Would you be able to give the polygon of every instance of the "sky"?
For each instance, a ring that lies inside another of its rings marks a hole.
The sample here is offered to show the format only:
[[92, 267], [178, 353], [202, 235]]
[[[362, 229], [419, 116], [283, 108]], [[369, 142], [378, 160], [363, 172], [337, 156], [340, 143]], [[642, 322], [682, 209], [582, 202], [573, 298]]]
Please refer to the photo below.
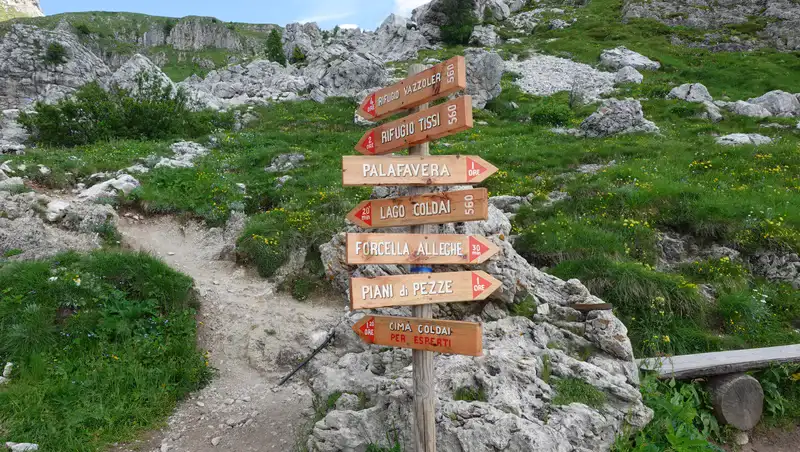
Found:
[[397, 13], [409, 17], [412, 9], [430, 0], [287, 0], [172, 0], [40, 0], [41, 7], [46, 15], [68, 12], [91, 11], [121, 11], [163, 16], [180, 17], [191, 15], [212, 16], [224, 21], [256, 23], [275, 23], [283, 26], [293, 22], [316, 22], [324, 29], [330, 29], [337, 25], [350, 27], [357, 26], [363, 29], [376, 29], [390, 13]]

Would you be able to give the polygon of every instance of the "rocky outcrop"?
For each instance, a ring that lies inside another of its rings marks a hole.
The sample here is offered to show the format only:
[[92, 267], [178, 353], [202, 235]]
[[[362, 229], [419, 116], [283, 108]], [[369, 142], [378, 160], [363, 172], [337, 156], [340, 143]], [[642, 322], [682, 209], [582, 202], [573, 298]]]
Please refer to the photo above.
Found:
[[640, 101], [629, 99], [625, 100], [609, 99], [603, 102], [596, 112], [582, 122], [579, 129], [580, 135], [588, 137], [606, 137], [620, 134], [641, 133], [658, 133], [659, 129], [654, 123], [644, 118], [642, 107]]
[[119, 176], [94, 185], [82, 191], [78, 195], [78, 199], [91, 202], [111, 199], [115, 199], [119, 193], [127, 195], [140, 186], [139, 181], [127, 174], [123, 174]]
[[223, 23], [213, 22], [211, 18], [199, 17], [185, 17], [178, 21], [172, 29], [166, 40], [169, 45], [178, 50], [194, 51], [209, 48], [224, 49], [234, 51], [242, 50], [243, 45], [238, 35]]
[[[442, 0], [434, 0], [429, 3], [422, 5], [414, 10], [412, 16], [413, 20], [418, 26], [423, 35], [432, 42], [438, 42], [440, 39], [440, 26], [448, 24], [448, 17], [444, 7], [445, 2]], [[496, 21], [504, 21], [511, 17], [512, 13], [518, 11], [526, 4], [526, 0], [477, 0], [473, 1], [475, 18], [490, 18]]]
[[614, 73], [600, 71], [588, 65], [549, 55], [533, 55], [529, 58], [521, 61], [505, 61], [506, 70], [521, 75], [515, 82], [523, 91], [534, 95], [545, 96], [564, 91], [579, 92], [586, 102], [592, 102], [598, 99], [602, 95], [613, 91], [616, 77]]
[[771, 116], [771, 112], [762, 106], [742, 101], [731, 102], [717, 101], [715, 105], [726, 109], [736, 114], [750, 117], [763, 118]]
[[28, 260], [46, 258], [68, 250], [88, 251], [98, 248], [103, 244], [96, 231], [107, 225], [115, 227], [118, 219], [112, 207], [93, 203], [73, 202], [63, 202], [59, 204], [48, 196], [31, 192], [18, 194], [13, 194], [0, 188], [0, 212], [4, 213], [0, 218], [0, 257], [13, 250], [16, 254], [12, 259]]
[[317, 24], [313, 22], [303, 24], [297, 23], [288, 24], [283, 33], [283, 49], [287, 60], [291, 60], [296, 46], [305, 56], [316, 54], [323, 45], [322, 33]]
[[789, 283], [796, 289], [800, 289], [800, 258], [797, 253], [787, 253], [765, 252], [753, 256], [750, 261], [752, 270], [754, 274], [764, 277], [771, 281]]
[[[441, 225], [438, 232], [483, 234], [502, 249], [498, 255], [478, 267], [502, 281], [502, 287], [485, 302], [438, 305], [433, 309], [438, 317], [483, 321], [484, 355], [480, 357], [438, 355], [435, 359], [438, 446], [446, 451], [540, 450], [544, 451], [609, 450], [616, 436], [627, 426], [640, 430], [652, 417], [652, 412], [642, 404], [636, 367], [624, 324], [609, 311], [595, 311], [584, 314], [569, 307], [576, 303], [602, 303], [577, 280], [563, 281], [539, 271], [517, 254], [505, 238], [510, 232], [510, 222], [492, 204], [487, 222]], [[373, 347], [364, 344], [349, 328], [362, 314], [356, 314], [337, 328], [334, 346], [312, 362], [310, 383], [316, 396], [326, 398], [334, 392], [367, 394], [367, 404], [337, 407], [316, 424], [308, 444], [313, 451], [362, 451], [369, 442], [382, 442], [388, 430], [403, 444], [411, 443], [412, 372], [409, 350]], [[345, 264], [345, 234], [339, 234], [320, 249], [325, 269], [333, 285], [346, 293], [350, 276], [405, 275], [405, 266], [390, 265], [349, 267]], [[559, 381], [577, 382], [594, 388], [604, 401], [601, 407], [555, 400]], [[509, 316], [510, 308], [526, 302], [534, 312], [533, 319]], [[467, 388], [483, 395], [474, 401], [456, 400], [455, 392]], [[409, 316], [408, 308], [376, 310], [383, 314]], [[391, 196], [402, 193], [395, 189], [376, 189], [372, 196]], [[447, 271], [469, 269], [452, 265]]]
[[773, 141], [771, 138], [758, 134], [733, 133], [733, 134], [725, 135], [717, 138], [716, 142], [721, 145], [729, 146], [748, 145], [760, 145], [769, 144]]
[[502, 90], [501, 83], [504, 67], [504, 62], [498, 53], [478, 49], [465, 49], [465, 54], [467, 78], [467, 94], [471, 95], [473, 108], [479, 109], [483, 109], [488, 101], [492, 100], [500, 94]]
[[204, 79], [194, 76], [178, 84], [180, 88], [186, 89], [195, 102], [204, 107], [215, 109], [225, 108], [246, 104], [262, 104], [266, 102], [277, 100], [292, 100], [298, 97], [297, 93], [309, 90], [309, 82], [299, 71], [291, 67], [287, 68], [277, 63], [264, 60], [257, 60], [245, 65], [233, 65], [226, 68], [210, 72]]
[[385, 62], [402, 61], [417, 58], [419, 50], [434, 48], [421, 32], [411, 25], [406, 18], [391, 14], [374, 33], [365, 33], [360, 37], [355, 37], [354, 47], [362, 51], [380, 56]]
[[705, 86], [699, 83], [693, 83], [691, 84], [684, 84], [672, 89], [667, 96], [667, 99], [678, 99], [690, 102], [708, 102], [713, 101], [713, 97], [710, 94]]
[[634, 69], [641, 70], [655, 71], [661, 68], [660, 63], [652, 60], [643, 55], [628, 49], [624, 45], [616, 48], [605, 50], [601, 53], [600, 60], [600, 65], [614, 69], [620, 69], [627, 66], [633, 67]]
[[671, 26], [682, 26], [707, 30], [720, 29], [726, 25], [743, 24], [754, 19], [766, 19], [764, 28], [756, 32], [759, 40], [780, 50], [790, 51], [800, 49], [800, 3], [793, 0], [754, 0], [732, 1], [698, 0], [656, 0], [652, 1], [626, 0], [623, 9], [624, 19], [639, 18], [652, 18]]
[[[109, 85], [114, 85], [118, 87], [129, 91], [134, 94], [138, 93], [140, 87], [145, 86], [152, 86], [158, 83], [158, 86], [174, 88], [174, 84], [168, 76], [156, 65], [150, 60], [144, 56], [139, 54], [135, 54], [113, 74], [108, 82]], [[145, 82], [145, 85], [140, 84]]]
[[0, 21], [3, 21], [19, 17], [39, 17], [44, 16], [39, 0], [0, 0]]
[[376, 55], [371, 53], [353, 52], [341, 45], [334, 44], [313, 56], [302, 72], [309, 85], [314, 87], [310, 95], [312, 99], [319, 101], [331, 96], [358, 97], [358, 94], [365, 90], [382, 87], [386, 84], [387, 76], [383, 60]]
[[21, 125], [17, 121], [20, 112], [16, 109], [9, 109], [0, 112], [0, 155], [5, 154], [23, 154], [26, 147], [25, 143], [29, 135]]
[[470, 44], [473, 45], [483, 47], [494, 47], [501, 43], [502, 41], [496, 32], [493, 25], [480, 25], [475, 27], [470, 38]]
[[[9, 32], [0, 39], [0, 82], [0, 109], [20, 108], [29, 105], [37, 99], [52, 102], [59, 99], [91, 81], [101, 80], [111, 74], [104, 62], [83, 46], [75, 36], [63, 30], [48, 31], [28, 25], [14, 24]], [[64, 50], [63, 58], [60, 58], [60, 47]], [[50, 48], [50, 58], [46, 57]]]

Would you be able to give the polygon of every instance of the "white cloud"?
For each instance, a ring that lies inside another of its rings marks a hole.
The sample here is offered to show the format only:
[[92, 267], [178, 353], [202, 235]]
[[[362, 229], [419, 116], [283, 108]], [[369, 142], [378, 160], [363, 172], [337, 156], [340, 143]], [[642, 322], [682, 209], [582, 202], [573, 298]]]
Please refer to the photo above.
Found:
[[339, 24], [339, 27], [342, 29], [356, 29], [360, 27], [356, 24]]
[[417, 7], [430, 2], [430, 0], [394, 0], [395, 7], [394, 8], [394, 12], [399, 15], [409, 17], [413, 9]]
[[319, 14], [311, 16], [297, 20], [297, 22], [304, 23], [312, 22], [321, 23], [325, 22], [334, 21], [347, 18], [352, 16], [355, 14], [352, 12], [341, 13]]

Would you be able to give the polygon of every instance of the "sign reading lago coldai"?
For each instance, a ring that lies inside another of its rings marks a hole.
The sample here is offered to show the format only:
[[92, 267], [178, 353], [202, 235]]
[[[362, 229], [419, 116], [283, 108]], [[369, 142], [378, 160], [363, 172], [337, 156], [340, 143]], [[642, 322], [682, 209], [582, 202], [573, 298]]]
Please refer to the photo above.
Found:
[[461, 222], [483, 220], [488, 219], [488, 194], [485, 188], [475, 189], [426, 194], [415, 196], [370, 200], [361, 202], [358, 206], [347, 215], [347, 219], [364, 229], [375, 228]]
[[351, 278], [351, 309], [368, 309], [397, 306], [412, 306], [426, 304], [472, 301], [485, 299], [502, 285], [499, 281], [483, 271], [433, 273], [378, 277], [374, 278]]
[[354, 149], [363, 155], [380, 155], [395, 152], [412, 146], [448, 136], [469, 129], [473, 128], [472, 105], [471, 96], [463, 96], [448, 102], [426, 109], [395, 121], [384, 124], [365, 133]]
[[466, 64], [463, 56], [457, 56], [434, 66], [424, 71], [409, 77], [398, 83], [380, 90], [368, 96], [362, 103], [357, 112], [361, 117], [373, 121], [379, 120], [398, 112], [416, 107], [420, 105], [466, 89]]
[[482, 328], [480, 324], [468, 322], [436, 320], [406, 317], [372, 316], [367, 315], [351, 327], [365, 343], [384, 346], [390, 346], [443, 353], [477, 356], [482, 356]]
[[453, 234], [404, 234], [376, 233], [372, 234], [362, 233], [347, 233], [347, 264], [352, 265], [385, 264], [445, 264], [476, 264], [483, 263], [498, 252], [499, 248], [485, 237]]
[[497, 168], [480, 157], [474, 156], [445, 155], [443, 156], [389, 156], [378, 158], [359, 156], [344, 156], [342, 163], [343, 186], [417, 185], [455, 185], [480, 183], [496, 172]]

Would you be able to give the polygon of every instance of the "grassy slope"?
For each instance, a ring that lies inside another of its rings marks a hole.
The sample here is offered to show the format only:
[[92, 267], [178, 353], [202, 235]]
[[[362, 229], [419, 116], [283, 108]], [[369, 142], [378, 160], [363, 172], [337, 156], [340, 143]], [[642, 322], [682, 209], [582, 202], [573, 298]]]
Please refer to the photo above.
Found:
[[170, 269], [163, 263], [143, 254], [106, 251], [88, 255], [66, 254], [44, 261], [0, 264], [0, 357], [15, 364], [12, 382], [0, 392], [0, 441], [35, 442], [45, 452], [104, 450], [108, 444], [130, 439], [143, 430], [157, 426], [173, 409], [177, 400], [201, 386], [210, 376], [204, 356], [197, 350], [191, 279]]

